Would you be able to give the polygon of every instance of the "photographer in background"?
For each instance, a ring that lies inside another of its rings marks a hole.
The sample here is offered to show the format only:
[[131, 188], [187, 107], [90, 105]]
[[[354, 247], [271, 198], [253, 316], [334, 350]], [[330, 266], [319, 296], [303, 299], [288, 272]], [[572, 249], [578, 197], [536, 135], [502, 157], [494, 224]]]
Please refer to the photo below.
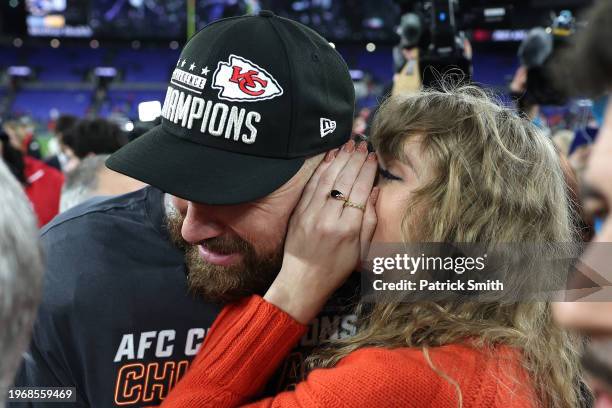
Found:
[[[587, 302], [581, 301], [558, 303], [554, 309], [556, 319], [561, 325], [581, 330], [586, 333], [596, 335], [583, 362], [592, 377], [591, 385], [598, 400], [597, 406], [606, 407], [612, 406], [612, 354], [610, 345], [612, 341], [612, 300], [610, 283], [612, 274], [612, 265], [610, 258], [609, 244], [612, 240], [612, 218], [605, 213], [601, 230], [583, 256], [581, 264], [600, 266], [592, 269], [607, 282], [595, 293], [600, 295], [599, 302]], [[568, 49], [563, 52], [554, 60], [555, 74], [557, 83], [565, 85], [572, 95], [596, 98], [612, 92], [612, 48], [610, 44], [612, 40], [612, 2], [607, 0], [598, 0], [589, 11], [587, 17], [588, 27], [574, 36]], [[608, 103], [602, 125], [589, 157], [584, 179], [593, 195], [604, 201], [608, 210], [612, 203], [612, 104]]]
[[458, 2], [454, 0], [435, 0], [426, 4], [416, 3], [409, 12], [404, 14], [396, 31], [400, 39], [400, 43], [394, 48], [393, 53], [395, 72], [393, 82], [392, 95], [403, 93], [416, 93], [423, 87], [431, 87], [436, 88], [441, 85], [440, 80], [449, 76], [458, 76], [462, 81], [469, 82], [472, 75], [472, 48], [460, 26], [458, 19]]
[[549, 27], [545, 28], [540, 27], [532, 28], [521, 44], [518, 51], [520, 64], [509, 87], [510, 94], [516, 103], [517, 110], [539, 127], [546, 132], [550, 133], [540, 114], [540, 105], [547, 105], [563, 106], [567, 101], [567, 92], [551, 78], [550, 72], [555, 66], [555, 56], [564, 49], [574, 34], [576, 24], [573, 14], [566, 9], [554, 18]]

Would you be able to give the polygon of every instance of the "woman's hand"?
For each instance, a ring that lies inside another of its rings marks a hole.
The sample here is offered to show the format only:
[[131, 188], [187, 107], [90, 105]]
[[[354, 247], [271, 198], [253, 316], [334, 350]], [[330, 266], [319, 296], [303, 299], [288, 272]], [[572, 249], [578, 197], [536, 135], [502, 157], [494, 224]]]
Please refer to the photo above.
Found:
[[[378, 189], [372, 189], [375, 179], [377, 167], [376, 154], [367, 154], [367, 144], [363, 141], [355, 150], [355, 143], [350, 141], [339, 150], [329, 152], [308, 183], [290, 220], [281, 271], [264, 297], [265, 300], [275, 305], [289, 314], [300, 323], [306, 324], [314, 318], [334, 291], [342, 284], [358, 265], [361, 257], [365, 255], [376, 225], [375, 205]], [[333, 189], [342, 192], [346, 200], [332, 198], [330, 194]], [[363, 205], [364, 209], [346, 206], [346, 202]]]

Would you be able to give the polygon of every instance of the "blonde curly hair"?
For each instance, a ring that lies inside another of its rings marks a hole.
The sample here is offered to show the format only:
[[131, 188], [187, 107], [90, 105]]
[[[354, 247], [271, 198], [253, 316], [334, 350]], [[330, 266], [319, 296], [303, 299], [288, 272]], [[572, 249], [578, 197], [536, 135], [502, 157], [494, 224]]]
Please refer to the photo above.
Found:
[[[373, 126], [372, 141], [381, 158], [402, 161], [405, 143], [418, 137], [423, 152], [433, 170], [429, 182], [413, 193], [405, 211], [401, 228], [405, 242], [509, 243], [574, 242], [577, 236], [567, 188], [557, 154], [551, 142], [532, 125], [512, 111], [496, 103], [485, 91], [473, 86], [462, 86], [434, 91], [429, 89], [415, 94], [392, 97], [381, 106]], [[523, 357], [522, 363], [533, 380], [538, 399], [536, 405], [555, 408], [573, 408], [581, 405], [582, 375], [578, 363], [582, 345], [581, 340], [553, 324], [549, 302], [515, 302], [511, 303], [479, 302], [415, 302], [413, 303], [361, 304], [356, 308], [361, 317], [360, 328], [355, 336], [335, 341], [309, 358], [310, 367], [331, 367], [348, 354], [362, 347], [413, 347], [423, 349], [425, 360], [438, 372], [428, 357], [431, 348], [470, 340], [471, 345], [491, 350], [497, 345], [507, 345], [520, 351]], [[439, 372], [458, 390], [458, 405], [461, 406], [461, 392], [457, 382]]]

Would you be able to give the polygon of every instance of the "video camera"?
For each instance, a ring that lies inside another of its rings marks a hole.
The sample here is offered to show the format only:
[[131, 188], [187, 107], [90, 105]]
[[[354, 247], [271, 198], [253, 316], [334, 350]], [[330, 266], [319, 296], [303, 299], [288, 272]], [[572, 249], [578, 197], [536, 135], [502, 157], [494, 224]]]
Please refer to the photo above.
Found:
[[434, 86], [438, 80], [450, 71], [457, 74], [462, 74], [465, 80], [470, 80], [472, 72], [471, 59], [466, 49], [465, 34], [458, 29], [457, 20], [459, 5], [458, 0], [433, 0], [429, 1], [416, 2], [412, 11], [403, 15], [397, 30], [401, 42], [394, 50], [394, 66], [398, 73], [406, 63], [402, 50], [415, 48], [419, 48], [419, 63], [422, 82], [423, 86]]

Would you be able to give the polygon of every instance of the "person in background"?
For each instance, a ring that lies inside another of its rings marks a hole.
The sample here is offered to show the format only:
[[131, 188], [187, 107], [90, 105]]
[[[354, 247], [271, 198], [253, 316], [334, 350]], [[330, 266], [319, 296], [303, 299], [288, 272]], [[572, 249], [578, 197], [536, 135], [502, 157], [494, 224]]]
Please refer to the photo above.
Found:
[[78, 122], [63, 134], [62, 143], [70, 149], [68, 155], [73, 154], [74, 163], [68, 171], [72, 171], [81, 160], [90, 155], [107, 154], [112, 154], [128, 142], [127, 137], [116, 124], [105, 119], [100, 118], [96, 119], [85, 119]]
[[[612, 218], [609, 214], [609, 210], [612, 206], [612, 103], [608, 102], [597, 138], [591, 149], [584, 174], [585, 190], [590, 192], [586, 199], [604, 201], [604, 210], [598, 214], [600, 220], [598, 230], [592, 244], [587, 249], [581, 260], [582, 265], [595, 265], [594, 271], [605, 282], [592, 296], [572, 302], [560, 302], [555, 304], [553, 310], [556, 321], [562, 326], [575, 329], [594, 337], [588, 349], [583, 362], [591, 377], [590, 384], [597, 399], [597, 407], [612, 407], [612, 286], [612, 261], [609, 246], [612, 241]], [[554, 65], [556, 81], [565, 86], [568, 92], [575, 96], [596, 98], [612, 93], [612, 26], [612, 2], [605, 0], [598, 0], [588, 11], [585, 19], [589, 25], [573, 37], [569, 46], [557, 58]], [[587, 301], [596, 296], [592, 302]]]
[[27, 196], [31, 203], [38, 218], [38, 225], [41, 227], [50, 221], [59, 211], [59, 206], [62, 186], [64, 181], [64, 177], [62, 173], [56, 169], [26, 154], [16, 146], [13, 139], [4, 132], [0, 136], [0, 150], [2, 154], [2, 158], [12, 172], [22, 185], [25, 190]]
[[0, 132], [0, 155], [4, 163], [17, 180], [23, 185], [26, 185], [25, 166], [24, 157], [21, 151], [14, 147], [13, 143], [11, 143], [10, 138], [5, 132]]
[[41, 159], [40, 145], [34, 136], [34, 125], [30, 118], [24, 116], [19, 118], [10, 120], [3, 124], [3, 129], [9, 137], [14, 146], [18, 149], [25, 155], [32, 157], [39, 160]]
[[13, 379], [22, 355], [28, 345], [37, 307], [40, 301], [43, 267], [35, 218], [21, 187], [4, 163], [0, 160], [0, 356], [0, 407], [4, 407], [8, 389], [13, 383]]
[[82, 160], [76, 169], [67, 175], [62, 191], [60, 206], [60, 212], [63, 212], [93, 197], [100, 196], [110, 196], [123, 194], [137, 190], [146, 186], [144, 183], [108, 169], [104, 164], [109, 155], [96, 155], [94, 156], [89, 156]]
[[56, 120], [53, 127], [54, 141], [56, 144], [55, 150], [59, 153], [46, 159], [45, 163], [66, 173], [77, 165], [71, 162], [74, 158], [74, 154], [68, 146], [63, 143], [63, 135], [78, 122], [78, 117], [71, 115], [61, 115]]
[[546, 135], [550, 135], [550, 130], [546, 124], [546, 120], [541, 113], [541, 108], [533, 96], [527, 92], [527, 67], [521, 65], [517, 70], [509, 86], [510, 95], [515, 101], [517, 111], [531, 121], [537, 126], [544, 131]]

